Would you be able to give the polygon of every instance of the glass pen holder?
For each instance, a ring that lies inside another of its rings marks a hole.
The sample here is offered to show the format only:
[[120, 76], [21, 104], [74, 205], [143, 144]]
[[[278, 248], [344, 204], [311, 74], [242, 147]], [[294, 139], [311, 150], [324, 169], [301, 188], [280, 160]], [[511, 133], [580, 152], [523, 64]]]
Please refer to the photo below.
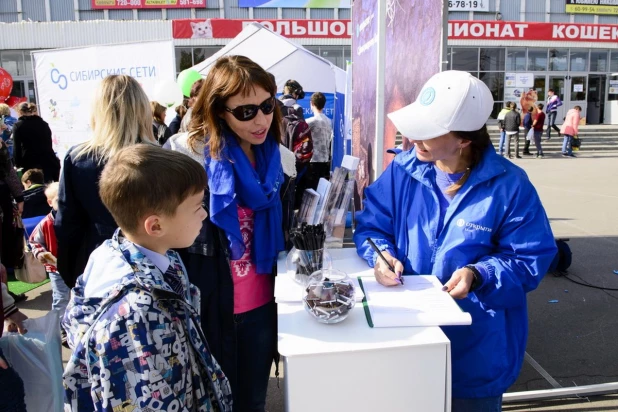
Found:
[[332, 259], [330, 253], [324, 248], [313, 250], [303, 250], [292, 248], [288, 254], [286, 260], [286, 266], [288, 275], [297, 283], [302, 286], [306, 286], [312, 273], [324, 269], [332, 269]]

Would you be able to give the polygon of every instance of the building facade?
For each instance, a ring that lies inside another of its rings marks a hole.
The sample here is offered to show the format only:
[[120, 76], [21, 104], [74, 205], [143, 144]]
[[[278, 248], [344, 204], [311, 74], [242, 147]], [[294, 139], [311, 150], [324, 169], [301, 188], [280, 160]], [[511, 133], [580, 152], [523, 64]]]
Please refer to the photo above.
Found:
[[[507, 101], [537, 98], [540, 102], [546, 99], [548, 89], [552, 88], [565, 101], [562, 111], [580, 104], [589, 124], [609, 123], [618, 125], [618, 5], [589, 5], [600, 0], [477, 0], [472, 2], [450, 1], [447, 68], [469, 71], [484, 81], [492, 91], [496, 102], [494, 116]], [[0, 64], [14, 77], [13, 95], [36, 99], [30, 51], [51, 48], [77, 47], [91, 45], [173, 39], [177, 72], [203, 61], [229, 42], [243, 28], [238, 20], [263, 22], [285, 36], [290, 37], [312, 51], [342, 68], [350, 58], [351, 10], [347, 8], [333, 8], [329, 9], [240, 7], [242, 0], [179, 0], [180, 3], [202, 4], [194, 8], [162, 8], [137, 6], [147, 0], [111, 0], [119, 9], [98, 8], [96, 4], [111, 2], [99, 0], [1, 0], [0, 8], [0, 32]], [[406, 0], [397, 0], [400, 7], [406, 7]]]

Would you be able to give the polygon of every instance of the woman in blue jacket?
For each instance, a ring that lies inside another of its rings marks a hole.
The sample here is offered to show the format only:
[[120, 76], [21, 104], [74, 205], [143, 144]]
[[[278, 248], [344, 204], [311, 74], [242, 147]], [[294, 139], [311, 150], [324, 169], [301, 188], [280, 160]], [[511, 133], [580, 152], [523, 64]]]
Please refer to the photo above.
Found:
[[[484, 83], [465, 72], [447, 71], [433, 76], [424, 86], [416, 102], [388, 115], [400, 132], [415, 143], [414, 149], [399, 154], [375, 183], [365, 190], [364, 210], [358, 215], [354, 238], [359, 254], [374, 268], [377, 281], [388, 286], [397, 286], [399, 275], [434, 274], [444, 283], [444, 288], [472, 318], [471, 326], [442, 327], [452, 344], [452, 411], [501, 411], [502, 393], [515, 382], [522, 365], [527, 339], [527, 318], [526, 293], [537, 287], [556, 253], [556, 249], [551, 229], [539, 197], [524, 171], [498, 155], [490, 142], [485, 123], [493, 108], [493, 97]], [[377, 257], [366, 241], [369, 236], [383, 252], [397, 273], [391, 272]]]

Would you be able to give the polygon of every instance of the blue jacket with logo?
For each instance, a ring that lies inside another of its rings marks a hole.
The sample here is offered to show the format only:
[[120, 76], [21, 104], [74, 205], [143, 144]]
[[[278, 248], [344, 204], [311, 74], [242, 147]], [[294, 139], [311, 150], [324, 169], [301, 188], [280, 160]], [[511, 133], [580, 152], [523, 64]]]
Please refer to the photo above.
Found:
[[364, 239], [371, 237], [381, 250], [387, 250], [404, 264], [406, 274], [434, 274], [444, 285], [455, 270], [469, 264], [482, 265], [487, 275], [480, 288], [456, 303], [472, 316], [472, 325], [442, 327], [452, 345], [452, 393], [455, 398], [478, 398], [500, 396], [516, 380], [522, 365], [528, 335], [526, 293], [535, 289], [548, 269], [557, 251], [549, 222], [537, 193], [523, 170], [496, 154], [492, 146], [486, 150], [480, 163], [472, 170], [468, 180], [454, 197], [446, 212], [443, 229], [438, 233], [439, 203], [435, 187], [435, 171], [432, 164], [417, 160], [415, 150], [399, 154], [375, 183], [365, 190], [364, 210], [358, 214], [354, 239], [360, 256], [374, 267], [376, 255]]

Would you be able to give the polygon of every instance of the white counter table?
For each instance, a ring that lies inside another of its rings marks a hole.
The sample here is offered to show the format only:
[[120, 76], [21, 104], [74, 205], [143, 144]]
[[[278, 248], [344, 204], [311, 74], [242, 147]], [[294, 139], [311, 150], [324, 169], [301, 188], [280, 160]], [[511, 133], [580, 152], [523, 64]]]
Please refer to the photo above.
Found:
[[[367, 323], [362, 305], [359, 301], [345, 321], [338, 324], [328, 325], [319, 323], [308, 314], [300, 303], [278, 303], [278, 346], [284, 362], [284, 392], [285, 410], [291, 412], [317, 411], [330, 412], [367, 411], [390, 412], [407, 411], [430, 412], [449, 412], [451, 394], [450, 343], [439, 327], [417, 328], [370, 328]], [[333, 260], [333, 268], [343, 271], [352, 277], [372, 273], [357, 255], [355, 249], [330, 250]], [[279, 260], [277, 282], [291, 281], [286, 273], [285, 260]], [[299, 285], [298, 294], [302, 291]]]

